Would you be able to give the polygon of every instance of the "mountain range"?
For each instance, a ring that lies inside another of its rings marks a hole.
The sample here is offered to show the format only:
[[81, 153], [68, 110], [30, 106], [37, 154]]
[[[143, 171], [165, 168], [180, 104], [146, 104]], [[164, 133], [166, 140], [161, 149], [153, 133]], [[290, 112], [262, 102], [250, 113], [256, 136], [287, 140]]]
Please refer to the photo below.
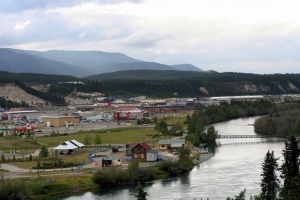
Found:
[[152, 62], [146, 62], [136, 59], [130, 57], [120, 53], [111, 53], [99, 51], [72, 51], [52, 50], [43, 52], [39, 51], [20, 50], [18, 49], [0, 48], [0, 70], [15, 73], [29, 73], [52, 74], [67, 75], [79, 77], [82, 77], [100, 74], [104, 73], [128, 70], [168, 70], [191, 71], [196, 71], [201, 72], [204, 71], [195, 66], [190, 64], [168, 65]]

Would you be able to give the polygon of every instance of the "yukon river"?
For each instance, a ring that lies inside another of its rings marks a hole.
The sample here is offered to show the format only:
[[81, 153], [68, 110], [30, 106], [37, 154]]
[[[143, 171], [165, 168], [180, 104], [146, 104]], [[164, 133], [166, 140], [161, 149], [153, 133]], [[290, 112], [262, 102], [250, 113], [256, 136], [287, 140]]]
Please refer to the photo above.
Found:
[[[246, 188], [246, 195], [248, 196], [260, 193], [261, 165], [268, 150], [274, 151], [275, 157], [280, 158], [279, 162], [280, 166], [282, 162], [282, 156], [281, 152], [284, 147], [284, 143], [281, 139], [275, 138], [245, 138], [243, 139], [217, 139], [218, 147], [212, 150], [214, 154], [212, 158], [196, 167], [187, 175], [172, 179], [154, 181], [144, 185], [144, 189], [150, 195], [146, 199], [153, 200], [180, 200], [193, 200], [198, 199], [223, 200], [227, 197], [233, 197]], [[119, 200], [135, 200], [135, 187], [125, 187], [120, 189], [101, 191], [86, 192], [82, 194], [58, 198], [56, 199], [71, 200], [96, 200], [100, 199]], [[254, 123], [255, 117], [249, 118], [242, 118], [225, 122], [214, 124], [220, 135], [254, 135]]]

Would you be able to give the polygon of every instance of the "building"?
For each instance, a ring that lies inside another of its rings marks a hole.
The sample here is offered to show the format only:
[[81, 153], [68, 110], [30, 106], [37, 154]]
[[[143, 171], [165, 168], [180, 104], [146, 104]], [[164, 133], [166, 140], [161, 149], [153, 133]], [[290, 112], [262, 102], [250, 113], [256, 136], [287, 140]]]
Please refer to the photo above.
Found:
[[147, 161], [149, 162], [153, 161], [151, 162], [156, 161], [157, 161], [158, 157], [158, 150], [155, 149], [151, 149], [147, 151]]
[[144, 111], [140, 109], [135, 106], [123, 106], [125, 107], [121, 107], [117, 108], [115, 112], [114, 113], [114, 120], [135, 120], [142, 119], [144, 114]]
[[73, 107], [77, 110], [77, 113], [81, 115], [82, 115], [94, 113], [99, 112], [107, 112], [113, 109], [113, 106], [112, 108], [111, 103], [106, 103], [104, 104], [85, 105], [77, 105]]
[[15, 134], [15, 129], [10, 127], [0, 127], [0, 135], [4, 136], [5, 138], [7, 135], [12, 136]]
[[67, 155], [71, 154], [76, 151], [74, 150], [79, 150], [79, 149], [84, 147], [85, 145], [75, 140], [69, 140], [71, 141], [66, 141], [61, 144], [53, 149], [58, 150], [60, 150], [60, 154], [62, 155], [66, 154]]
[[79, 121], [79, 117], [77, 116], [44, 116], [43, 118], [44, 124], [48, 127], [62, 127], [66, 126], [70, 124], [74, 125], [78, 125]]
[[1, 115], [3, 115], [2, 119], [8, 120], [11, 121], [9, 120], [17, 121], [24, 118], [25, 115], [27, 120], [36, 119], [40, 118], [41, 114], [40, 111], [36, 110], [27, 110], [25, 111], [21, 110], [19, 111], [15, 111], [5, 112]]
[[108, 156], [102, 159], [102, 167], [115, 166], [120, 166], [121, 164], [121, 159], [116, 156], [110, 155], [108, 155]]
[[153, 113], [164, 113], [177, 112], [182, 111], [185, 107], [185, 105], [179, 105], [165, 106], [167, 105], [159, 106], [154, 106], [150, 105], [148, 106], [144, 106], [138, 107], [142, 110], [146, 112]]
[[185, 147], [186, 143], [186, 140], [184, 139], [162, 139], [160, 140], [159, 141], [159, 150], [172, 150], [170, 151], [178, 150], [182, 147]]
[[132, 159], [137, 160], [143, 161], [147, 161], [147, 151], [151, 150], [151, 147], [145, 142], [141, 142], [139, 143], [127, 144], [126, 147], [126, 156], [131, 156]]

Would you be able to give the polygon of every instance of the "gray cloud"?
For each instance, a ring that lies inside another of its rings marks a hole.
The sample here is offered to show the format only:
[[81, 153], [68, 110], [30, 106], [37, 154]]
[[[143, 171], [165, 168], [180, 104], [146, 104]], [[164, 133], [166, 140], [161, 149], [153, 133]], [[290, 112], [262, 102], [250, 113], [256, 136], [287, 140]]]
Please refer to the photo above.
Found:
[[66, 7], [70, 7], [81, 3], [88, 2], [93, 2], [103, 4], [113, 4], [123, 2], [141, 3], [144, 0], [1, 0], [0, 3], [0, 13], [15, 13], [22, 12], [27, 10], [42, 9], [53, 8]]
[[126, 43], [125, 42], [125, 46], [131, 47], [134, 48], [148, 48], [156, 46], [157, 43], [161, 40], [160, 38], [146, 37], [144, 38], [138, 38], [130, 41]]
[[[123, 53], [141, 60], [153, 61], [168, 64], [192, 63], [206, 70], [213, 69], [217, 71], [233, 71], [258, 73], [292, 71], [299, 72], [300, 59], [299, 55], [300, 51], [300, 26], [297, 6], [290, 6], [288, 11], [280, 15], [281, 4], [271, 7], [280, 1], [266, 3], [274, 11], [266, 15], [263, 8], [260, 14], [249, 15], [248, 7], [240, 7], [239, 0], [230, 0], [238, 3], [232, 7], [225, 6], [224, 0], [217, 0], [211, 5], [209, 0], [201, 2], [195, 0], [191, 4], [178, 0], [58, 0], [0, 0], [0, 46], [5, 47], [36, 50], [64, 49], [113, 51]], [[261, 1], [253, 0], [257, 3], [252, 4], [252, 10], [259, 7]], [[122, 4], [120, 2], [133, 2]]]

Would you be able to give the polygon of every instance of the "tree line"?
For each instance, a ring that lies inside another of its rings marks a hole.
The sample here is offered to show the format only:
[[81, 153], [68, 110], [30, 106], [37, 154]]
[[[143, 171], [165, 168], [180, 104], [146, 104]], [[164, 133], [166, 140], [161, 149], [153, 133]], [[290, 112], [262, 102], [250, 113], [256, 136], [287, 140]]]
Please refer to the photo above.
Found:
[[217, 132], [211, 124], [232, 119], [249, 116], [254, 116], [266, 114], [270, 112], [275, 108], [275, 104], [272, 102], [267, 100], [251, 101], [236, 101], [234, 100], [229, 103], [223, 103], [220, 105], [215, 105], [203, 108], [203, 107], [200, 108], [190, 116], [188, 114], [186, 121], [188, 128], [188, 135], [187, 139], [192, 142], [195, 146], [199, 146], [202, 143], [214, 143], [217, 137]]
[[[142, 75], [137, 77], [134, 79], [115, 79], [98, 81], [98, 80], [81, 80], [86, 84], [52, 84], [49, 91], [66, 96], [75, 90], [81, 92], [98, 92], [106, 94], [108, 96], [127, 97], [132, 96], [145, 95], [149, 97], [188, 97], [211, 96], [227, 96], [256, 94], [267, 95], [272, 95], [285, 94], [286, 92], [295, 93], [300, 93], [290, 87], [291, 84], [300, 89], [299, 74], [273, 75], [259, 75], [251, 74], [229, 73], [219, 73], [213, 74], [203, 73], [202, 77], [193, 78], [193, 77], [177, 79], [143, 79]], [[246, 84], [254, 87], [253, 91], [244, 89]], [[202, 87], [207, 89], [208, 93], [206, 93], [199, 89]]]
[[254, 126], [255, 130], [256, 133], [270, 135], [276, 135], [285, 136], [293, 134], [300, 134], [300, 103], [294, 102], [296, 103], [288, 103], [280, 104], [276, 105], [276, 109], [272, 112], [270, 114], [262, 116], [255, 120]]

